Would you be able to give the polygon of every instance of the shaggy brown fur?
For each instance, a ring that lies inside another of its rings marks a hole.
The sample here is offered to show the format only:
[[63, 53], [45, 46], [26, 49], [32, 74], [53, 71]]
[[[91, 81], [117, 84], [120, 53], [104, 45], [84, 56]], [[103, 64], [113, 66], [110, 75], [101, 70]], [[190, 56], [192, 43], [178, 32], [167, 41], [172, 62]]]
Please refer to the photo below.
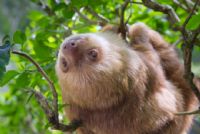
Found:
[[183, 134], [187, 132], [191, 123], [192, 116], [175, 116], [174, 113], [181, 111], [188, 111], [194, 109], [195, 98], [189, 87], [183, 79], [183, 67], [179, 62], [175, 52], [161, 37], [158, 33], [150, 29], [143, 24], [136, 24], [130, 28], [129, 34], [131, 41], [131, 45], [133, 49], [129, 47], [116, 35], [109, 33], [85, 34], [73, 36], [66, 39], [61, 46], [56, 66], [56, 70], [62, 90], [63, 101], [71, 105], [65, 109], [70, 120], [79, 119], [83, 121], [83, 127], [78, 129], [78, 134]]
[[[137, 44], [138, 44], [137, 38], [140, 38], [140, 40], [148, 39], [152, 46], [153, 46], [154, 50], [156, 50], [160, 58], [161, 64], [165, 73], [165, 76], [175, 85], [179, 88], [181, 89], [181, 94], [183, 95], [184, 103], [184, 111], [191, 110], [194, 108], [194, 105], [197, 101], [193, 92], [190, 88], [190, 87], [187, 83], [184, 78], [184, 68], [182, 64], [180, 63], [176, 52], [174, 48], [166, 43], [161, 36], [157, 32], [152, 30], [145, 25], [141, 23], [139, 23], [137, 24], [132, 26], [130, 30], [130, 35], [132, 42], [134, 48], [137, 48]], [[187, 126], [192, 123], [192, 119], [190, 116], [186, 116], [185, 119], [185, 127], [183, 124], [183, 128], [188, 129]], [[197, 82], [195, 81], [195, 83], [199, 83]]]

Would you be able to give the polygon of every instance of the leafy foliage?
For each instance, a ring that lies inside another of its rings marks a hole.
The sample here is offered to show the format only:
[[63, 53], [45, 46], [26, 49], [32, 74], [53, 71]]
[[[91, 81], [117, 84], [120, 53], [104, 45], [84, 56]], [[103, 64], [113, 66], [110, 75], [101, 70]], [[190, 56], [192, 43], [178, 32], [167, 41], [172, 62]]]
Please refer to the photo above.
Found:
[[187, 26], [188, 29], [193, 30], [197, 29], [200, 25], [199, 19], [200, 17], [200, 9], [198, 13], [199, 14], [197, 14], [193, 16], [192, 17], [189, 22]]
[[24, 33], [20, 31], [17, 31], [14, 33], [13, 40], [15, 43], [23, 44], [26, 40], [26, 36], [25, 33]]
[[[62, 104], [60, 91], [55, 74], [54, 68], [56, 60], [56, 54], [63, 39], [73, 33], [96, 32], [100, 29], [102, 23], [108, 22], [110, 24], [119, 25], [120, 20], [121, 6], [124, 1], [122, 0], [114, 0], [110, 1], [106, 0], [100, 0], [96, 1], [92, 0], [70, 0], [72, 1], [64, 0], [44, 0], [42, 3], [38, 0], [32, 0], [33, 4], [37, 5], [39, 9], [29, 10], [26, 17], [28, 23], [24, 24], [24, 28], [16, 31], [13, 35], [12, 41], [15, 45], [11, 48], [26, 52], [38, 62], [49, 76], [54, 83], [59, 94], [59, 106], [60, 118], [65, 122], [69, 122], [63, 118], [63, 107], [67, 105]], [[0, 87], [3, 87], [0, 90], [1, 95], [0, 96], [0, 134], [8, 134], [13, 133], [20, 134], [57, 133], [62, 133], [60, 132], [50, 130], [44, 114], [34, 98], [26, 91], [30, 89], [40, 90], [51, 103], [52, 101], [52, 94], [47, 83], [37, 70], [34, 65], [27, 60], [19, 56], [10, 53], [11, 44], [8, 40], [4, 40], [3, 44], [0, 48]], [[171, 43], [175, 43], [180, 37], [180, 33], [173, 31], [171, 26], [167, 20], [167, 16], [162, 13], [151, 10], [139, 3], [132, 3], [126, 8], [125, 19], [130, 24], [140, 21], [145, 23], [162, 34], [163, 34], [166, 40]], [[182, 25], [189, 13], [176, 4], [171, 1], [165, 0], [158, 0], [156, 1], [162, 4], [167, 4], [173, 7], [181, 19], [181, 23], [176, 25]], [[187, 30], [193, 30], [200, 26], [200, 12], [197, 12], [191, 19], [187, 25]], [[200, 56], [199, 54], [200, 50], [198, 46], [195, 49], [194, 57], [195, 61], [194, 63], [195, 73], [199, 73]], [[6, 66], [10, 59], [9, 67], [6, 73]], [[180, 41], [177, 46], [180, 50], [182, 42]], [[98, 13], [98, 15], [93, 13], [93, 12]]]

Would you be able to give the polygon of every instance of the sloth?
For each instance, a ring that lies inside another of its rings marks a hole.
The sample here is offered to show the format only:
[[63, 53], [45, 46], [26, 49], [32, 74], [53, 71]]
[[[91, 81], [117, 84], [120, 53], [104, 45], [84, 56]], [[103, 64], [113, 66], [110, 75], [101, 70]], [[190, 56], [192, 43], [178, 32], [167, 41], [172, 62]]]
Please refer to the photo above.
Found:
[[173, 47], [164, 41], [160, 34], [141, 23], [136, 23], [129, 28], [129, 37], [130, 43], [126, 43], [116, 34], [109, 32], [90, 33], [73, 35], [65, 39], [61, 45], [56, 64], [56, 72], [62, 91], [63, 102], [70, 105], [65, 109], [67, 118], [71, 120], [81, 120], [82, 126], [76, 130], [78, 134], [186, 134], [191, 126], [193, 116], [178, 116], [174, 114], [181, 111], [189, 111], [195, 109], [197, 101], [192, 91], [183, 76], [184, 72], [183, 66], [179, 61], [178, 57]]

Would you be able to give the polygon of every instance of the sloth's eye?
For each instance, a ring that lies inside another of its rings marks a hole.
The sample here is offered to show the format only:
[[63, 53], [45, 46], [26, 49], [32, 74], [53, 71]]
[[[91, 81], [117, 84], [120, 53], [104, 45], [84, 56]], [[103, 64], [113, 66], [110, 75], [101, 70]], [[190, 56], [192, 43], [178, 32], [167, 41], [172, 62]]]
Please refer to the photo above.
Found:
[[96, 49], [90, 49], [87, 54], [88, 58], [92, 61], [96, 61], [98, 57], [98, 50]]
[[62, 57], [60, 60], [60, 67], [63, 72], [66, 73], [68, 70], [69, 69], [68, 64], [65, 58]]

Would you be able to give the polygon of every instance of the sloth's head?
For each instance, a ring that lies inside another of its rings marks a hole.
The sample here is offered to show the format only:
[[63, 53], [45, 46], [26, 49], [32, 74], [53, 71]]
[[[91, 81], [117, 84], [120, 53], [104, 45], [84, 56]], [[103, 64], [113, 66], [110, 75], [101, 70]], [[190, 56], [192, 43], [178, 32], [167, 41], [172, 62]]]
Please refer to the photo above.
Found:
[[[95, 108], [96, 106], [101, 107], [108, 107], [111, 105], [113, 105], [123, 98], [123, 94], [127, 88], [128, 78], [128, 74], [135, 72], [128, 72], [128, 68], [130, 53], [131, 49], [128, 49], [125, 43], [116, 35], [109, 33], [100, 33], [94, 34], [90, 33], [88, 34], [83, 34], [71, 36], [65, 39], [61, 45], [59, 52], [56, 66], [56, 70], [59, 81], [63, 91], [67, 94], [67, 99], [77, 104], [82, 106]], [[137, 65], [137, 57], [135, 60], [135, 64], [132, 68]]]
[[[83, 34], [72, 36], [69, 37], [65, 39], [60, 48], [57, 63], [57, 68], [56, 66], [57, 71], [61, 71], [64, 75], [68, 75], [70, 73], [74, 73], [72, 72], [79, 73], [86, 72], [88, 69], [89, 73], [95, 72], [96, 73], [103, 71], [105, 72], [107, 71], [111, 71], [111, 72], [121, 67], [123, 63], [125, 53], [127, 52], [123, 52], [124, 43], [118, 41], [117, 36], [111, 35], [115, 38], [110, 39], [111, 34], [107, 33], [108, 34], [104, 34], [100, 33], [102, 34]], [[121, 46], [119, 48], [119, 42]], [[109, 41], [114, 40], [111, 42]]]

